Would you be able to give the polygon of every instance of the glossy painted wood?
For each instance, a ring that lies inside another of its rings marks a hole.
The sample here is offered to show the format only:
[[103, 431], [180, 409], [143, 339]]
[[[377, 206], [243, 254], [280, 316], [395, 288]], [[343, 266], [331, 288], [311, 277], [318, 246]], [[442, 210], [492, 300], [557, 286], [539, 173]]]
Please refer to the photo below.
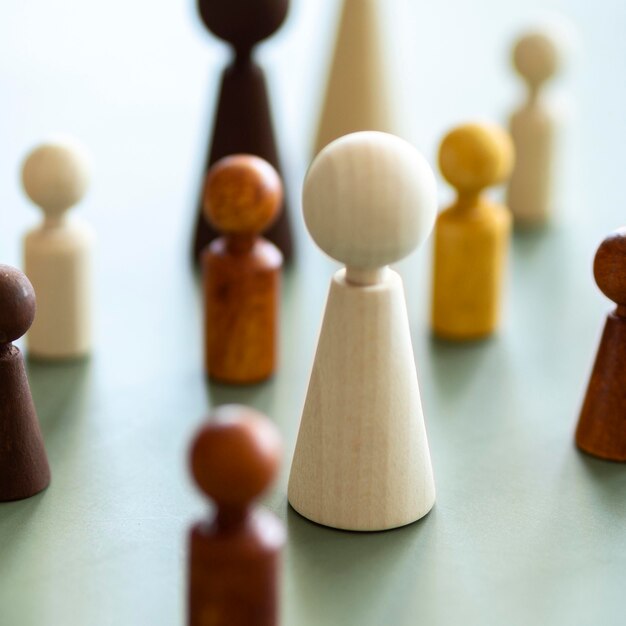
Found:
[[280, 178], [270, 164], [256, 157], [242, 155], [225, 158], [216, 163], [208, 173], [204, 198], [207, 218], [222, 235], [208, 246], [202, 257], [204, 308], [205, 370], [212, 379], [227, 383], [244, 384], [258, 382], [272, 376], [277, 366], [282, 257], [280, 250], [259, 235], [279, 216], [283, 193]]
[[22, 355], [19, 349], [11, 344], [26, 332], [34, 319], [36, 308], [34, 291], [26, 276], [16, 269], [6, 265], [0, 265], [0, 502], [19, 500], [33, 496], [47, 487], [50, 481], [50, 469], [35, 407], [32, 398]]
[[[223, 72], [220, 90], [205, 170], [222, 158], [232, 154], [245, 153], [256, 155], [270, 162], [277, 170], [281, 172], [264, 72], [254, 61], [253, 49], [259, 42], [273, 34], [282, 24], [288, 13], [289, 0], [264, 0], [251, 4], [245, 0], [223, 2], [219, 0], [198, 0], [198, 8], [205, 25], [217, 36], [231, 44], [234, 49], [234, 59]], [[278, 218], [267, 232], [267, 237], [277, 245], [287, 260], [293, 255], [293, 243], [288, 208], [283, 198], [283, 210]], [[218, 234], [206, 219], [200, 201], [193, 245], [194, 260], [198, 262], [204, 249]]]
[[509, 176], [513, 161], [513, 147], [509, 136], [501, 128], [482, 124], [467, 124], [451, 131], [444, 139], [440, 147], [439, 162], [443, 175], [457, 191], [457, 200], [439, 215], [435, 227], [435, 237], [432, 318], [432, 327], [435, 334], [445, 339], [456, 340], [478, 339], [494, 332], [499, 325], [502, 295], [506, 271], [511, 221], [508, 209], [491, 201], [483, 192], [488, 187], [502, 182]]
[[211, 517], [194, 525], [189, 536], [189, 557], [188, 626], [279, 626], [279, 594], [281, 550], [285, 542], [285, 532], [282, 524], [272, 513], [255, 507], [252, 502], [269, 487], [278, 470], [281, 446], [278, 430], [265, 416], [247, 407], [232, 405], [215, 408], [207, 423], [201, 427], [195, 438], [190, 455], [191, 470], [201, 491], [215, 503], [215, 512]]
[[305, 220], [310, 233], [320, 249], [346, 265], [332, 280], [299, 430], [288, 486], [289, 502], [298, 513], [315, 522], [343, 530], [376, 531], [405, 526], [427, 515], [435, 501], [435, 489], [410, 333], [402, 279], [385, 266], [406, 257], [430, 235], [435, 216], [436, 188], [432, 171], [420, 153], [407, 142], [385, 133], [363, 132], [341, 138], [324, 149], [313, 162], [304, 185], [303, 204]]
[[617, 304], [617, 309], [608, 316], [587, 390], [576, 433], [576, 443], [581, 450], [598, 457], [614, 461], [626, 462], [626, 228], [622, 228], [606, 238], [599, 248], [594, 261], [594, 274], [597, 284], [605, 295]]

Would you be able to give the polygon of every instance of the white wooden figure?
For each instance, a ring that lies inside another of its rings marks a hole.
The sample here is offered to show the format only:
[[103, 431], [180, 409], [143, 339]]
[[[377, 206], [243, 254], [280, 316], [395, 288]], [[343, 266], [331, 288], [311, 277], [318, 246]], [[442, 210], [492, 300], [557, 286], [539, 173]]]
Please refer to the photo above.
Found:
[[407, 256], [426, 239], [433, 227], [436, 211], [436, 183], [431, 169], [420, 153], [410, 144], [394, 136], [377, 132], [359, 132], [334, 141], [318, 155], [307, 174], [303, 195], [304, 218], [310, 234], [324, 252], [347, 266], [333, 277], [303, 413], [289, 481], [289, 502], [298, 513], [320, 524], [355, 531], [377, 531], [406, 525], [426, 515], [434, 503], [435, 489], [417, 379], [402, 280], [388, 265]]
[[33, 324], [27, 335], [27, 346], [30, 356], [48, 359], [66, 359], [82, 357], [88, 354], [91, 348], [91, 262], [93, 239], [91, 228], [79, 221], [68, 216], [68, 210], [82, 199], [88, 186], [89, 174], [87, 159], [81, 148], [69, 141], [56, 141], [42, 144], [30, 153], [23, 164], [22, 179], [24, 190], [32, 201], [42, 209], [45, 218], [39, 226], [27, 233], [24, 242], [24, 270], [33, 285], [37, 299], [37, 313]]
[[515, 45], [513, 55], [514, 65], [527, 84], [528, 94], [526, 102], [511, 116], [510, 129], [516, 152], [516, 163], [509, 183], [507, 203], [512, 212], [516, 226], [527, 228], [539, 227], [549, 221], [554, 211], [554, 194], [557, 154], [557, 134], [559, 123], [557, 110], [543, 94], [545, 84], [558, 70], [560, 62], [556, 40], [545, 32], [532, 32], [521, 37]]
[[393, 96], [390, 90], [390, 73], [386, 65], [381, 15], [383, 0], [343, 0], [339, 27], [315, 143], [315, 154], [336, 138], [356, 131], [373, 130], [389, 132], [393, 130]]

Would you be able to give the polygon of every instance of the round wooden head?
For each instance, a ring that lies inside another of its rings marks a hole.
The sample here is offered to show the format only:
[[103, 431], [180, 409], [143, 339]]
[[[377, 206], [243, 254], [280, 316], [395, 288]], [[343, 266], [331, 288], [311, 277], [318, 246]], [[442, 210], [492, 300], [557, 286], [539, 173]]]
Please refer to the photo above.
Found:
[[266, 161], [258, 157], [250, 155], [233, 155], [222, 159], [213, 165], [207, 175], [204, 193], [204, 208], [205, 216], [217, 230], [225, 234], [257, 234], [267, 229], [277, 217], [283, 201], [283, 187], [279, 176], [274, 168]]
[[248, 407], [237, 405], [226, 405], [216, 409], [210, 417], [208, 422], [199, 430], [192, 445], [190, 456], [191, 470], [198, 485], [205, 494], [215, 501], [218, 506], [240, 509], [245, 508], [269, 487], [278, 472], [282, 447], [280, 435], [272, 422], [264, 415]]
[[626, 307], [626, 226], [609, 235], [602, 243], [596, 254], [594, 264], [594, 275], [596, 282], [603, 293], [614, 302], [622, 307]]
[[24, 335], [30, 327], [35, 317], [36, 303], [34, 290], [26, 275], [16, 268], [6, 265], [0, 265], [0, 344], [8, 344]]
[[513, 62], [516, 69], [529, 85], [536, 87], [550, 78], [558, 71], [560, 64], [560, 55], [556, 40], [547, 33], [539, 32], [533, 32], [524, 35], [516, 42], [513, 52]]
[[49, 142], [41, 145], [33, 150], [25, 159], [22, 169], [22, 182], [25, 191], [32, 201], [40, 207], [46, 215], [53, 216], [59, 215], [80, 201], [85, 194], [89, 181], [88, 160], [83, 150], [76, 145], [68, 142]]
[[198, 7], [201, 17], [207, 28], [220, 38], [230, 43], [238, 50], [248, 50], [277, 31], [285, 20], [289, 7], [289, 0], [198, 0]]
[[304, 185], [303, 198], [304, 217], [308, 230], [319, 247], [330, 256], [351, 268], [369, 270], [383, 267], [404, 258], [424, 241], [431, 232], [436, 215], [437, 195], [436, 184], [431, 168], [421, 154], [409, 143], [390, 134], [369, 131], [351, 134], [334, 141], [319, 153], [308, 171]]
[[457, 127], [445, 136], [439, 149], [439, 165], [444, 178], [460, 192], [478, 192], [484, 188], [504, 182], [510, 176], [514, 162], [514, 145], [510, 136], [505, 130], [496, 125], [472, 123]]

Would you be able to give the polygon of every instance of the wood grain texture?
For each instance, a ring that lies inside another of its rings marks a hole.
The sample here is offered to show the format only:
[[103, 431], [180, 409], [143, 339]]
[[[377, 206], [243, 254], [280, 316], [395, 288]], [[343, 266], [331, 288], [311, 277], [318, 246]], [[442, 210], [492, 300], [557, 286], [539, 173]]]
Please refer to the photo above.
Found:
[[35, 408], [32, 398], [21, 352], [11, 342], [17, 339], [27, 331], [35, 315], [35, 293], [26, 276], [16, 269], [5, 265], [0, 265], [0, 501], [12, 501], [30, 497], [46, 488], [50, 481], [50, 470]]
[[550, 220], [554, 213], [554, 187], [555, 183], [559, 124], [558, 115], [554, 106], [544, 94], [546, 82], [558, 71], [559, 57], [556, 42], [547, 33], [531, 32], [519, 39], [514, 48], [514, 65], [527, 84], [528, 94], [526, 102], [511, 116], [510, 129], [516, 151], [516, 161], [508, 186], [507, 203], [514, 217], [515, 225], [524, 228], [540, 227]]
[[285, 541], [285, 533], [282, 523], [271, 513], [253, 507], [252, 503], [273, 481], [279, 466], [281, 443], [277, 430], [266, 417], [246, 407], [232, 405], [217, 408], [206, 425], [201, 428], [194, 441], [190, 456], [192, 472], [201, 490], [215, 502], [216, 510], [213, 518], [193, 525], [189, 540], [189, 581], [188, 626], [278, 626], [279, 619], [280, 554]]
[[289, 502], [297, 512], [318, 523], [347, 530], [366, 531], [390, 529], [416, 521], [428, 513], [434, 504], [435, 489], [416, 373], [402, 281], [395, 272], [388, 269], [382, 282], [368, 287], [353, 286], [346, 281], [345, 270], [340, 270], [332, 282], [298, 436], [289, 484]]
[[580, 449], [594, 456], [613, 461], [626, 462], [626, 228], [622, 228], [606, 238], [599, 248], [594, 261], [594, 273], [596, 281], [603, 293], [618, 305], [616, 310], [608, 316], [586, 393], [576, 433], [576, 443]]
[[[257, 43], [273, 34], [283, 23], [289, 7], [289, 0], [264, 0], [250, 4], [247, 0], [237, 0], [227, 3], [214, 0], [198, 0], [198, 8], [205, 25], [217, 36], [231, 43], [235, 49], [235, 58], [223, 72], [219, 96], [207, 158], [205, 172], [221, 158], [234, 154], [243, 153], [256, 155], [268, 161], [280, 172], [281, 168], [275, 138], [264, 72], [254, 61], [252, 51]], [[293, 240], [288, 209], [284, 196], [283, 209], [278, 218], [267, 232], [267, 237], [278, 246], [286, 260], [293, 256]], [[205, 248], [218, 234], [205, 217], [200, 199], [193, 243], [193, 260], [198, 263]]]
[[67, 211], [82, 198], [88, 186], [87, 158], [79, 148], [71, 143], [58, 141], [43, 144], [30, 153], [24, 164], [22, 176], [25, 191], [44, 213], [44, 221], [27, 234], [24, 240], [24, 267], [37, 295], [38, 314], [26, 338], [29, 355], [37, 358], [56, 359], [78, 358], [87, 355], [91, 349], [91, 294], [92, 284], [91, 261], [94, 238], [92, 231], [85, 223], [68, 218]]
[[371, 130], [388, 132], [393, 130], [392, 98], [389, 83], [389, 71], [385, 63], [385, 47], [383, 41], [381, 23], [381, 0], [343, 0], [339, 26], [315, 142], [316, 154], [332, 141], [349, 133]]
[[401, 277], [385, 266], [401, 259], [421, 244], [431, 231], [435, 215], [436, 187], [433, 174], [423, 157], [409, 143], [385, 133], [363, 132], [344, 137], [328, 145], [315, 159], [305, 181], [303, 201], [305, 221], [312, 237], [323, 251], [347, 265], [333, 278], [305, 403], [289, 479], [288, 498], [294, 509], [309, 519], [331, 527], [357, 531], [375, 531], [398, 527], [416, 521], [428, 512], [434, 504], [435, 491]]
[[272, 376], [277, 365], [277, 354], [282, 263], [281, 253], [273, 244], [258, 236], [278, 215], [282, 198], [282, 186], [277, 173], [268, 163], [256, 157], [242, 155], [226, 158], [216, 163], [209, 173], [205, 191], [205, 208], [207, 217], [224, 236], [213, 241], [202, 257], [204, 302], [205, 370], [212, 379], [226, 383], [243, 384], [258, 382]]
[[509, 136], [498, 127], [481, 124], [469, 124], [455, 129], [443, 139], [439, 156], [440, 166], [445, 178], [457, 189], [457, 201], [438, 216], [435, 229], [432, 325], [434, 333], [443, 338], [453, 340], [467, 340], [480, 338], [490, 334], [498, 327], [511, 228], [511, 219], [508, 209], [489, 200], [483, 193], [486, 187], [502, 182], [508, 177], [513, 163], [513, 148]]

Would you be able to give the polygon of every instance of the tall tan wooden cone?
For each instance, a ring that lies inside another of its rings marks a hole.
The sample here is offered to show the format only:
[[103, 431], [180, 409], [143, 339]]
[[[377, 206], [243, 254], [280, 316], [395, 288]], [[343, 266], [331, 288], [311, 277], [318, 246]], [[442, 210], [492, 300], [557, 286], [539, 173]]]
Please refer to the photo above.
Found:
[[349, 133], [366, 130], [392, 131], [391, 97], [381, 29], [382, 0], [343, 0], [343, 6], [338, 34], [315, 145], [315, 154], [332, 141]]

